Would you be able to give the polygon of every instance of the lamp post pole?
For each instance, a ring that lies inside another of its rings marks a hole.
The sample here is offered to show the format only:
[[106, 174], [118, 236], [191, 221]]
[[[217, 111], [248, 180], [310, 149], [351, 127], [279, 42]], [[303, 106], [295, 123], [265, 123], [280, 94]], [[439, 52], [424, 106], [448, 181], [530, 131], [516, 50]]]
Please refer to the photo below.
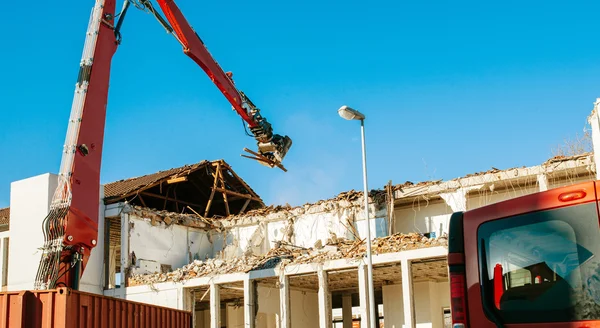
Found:
[[372, 263], [371, 240], [370, 223], [369, 216], [368, 187], [367, 178], [366, 155], [365, 130], [364, 125], [364, 118], [361, 121], [362, 149], [363, 173], [364, 195], [364, 209], [365, 213], [367, 237], [366, 239], [367, 273], [369, 297], [370, 316], [371, 326], [372, 328], [376, 328], [377, 316], [374, 295], [373, 268]]
[[365, 115], [347, 106], [343, 106], [337, 111], [342, 118], [349, 120], [360, 120], [361, 124], [362, 154], [363, 178], [364, 192], [363, 192], [365, 220], [366, 224], [366, 247], [367, 269], [368, 304], [370, 323], [371, 328], [377, 328], [377, 315], [374, 294], [373, 269], [372, 263], [371, 240], [371, 233], [369, 216], [368, 187], [366, 157], [365, 126], [364, 125]]

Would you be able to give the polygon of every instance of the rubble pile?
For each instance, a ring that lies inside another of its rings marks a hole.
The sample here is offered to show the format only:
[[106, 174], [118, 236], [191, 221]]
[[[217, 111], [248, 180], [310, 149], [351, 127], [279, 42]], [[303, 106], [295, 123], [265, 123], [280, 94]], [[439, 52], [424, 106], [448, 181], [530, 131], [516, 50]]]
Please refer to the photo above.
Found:
[[191, 227], [218, 230], [223, 227], [222, 226], [219, 221], [202, 217], [195, 214], [182, 214], [161, 210], [151, 209], [135, 205], [130, 206], [129, 214], [130, 213], [142, 218], [148, 219], [154, 227], [163, 223], [167, 226], [174, 224], [177, 224]]
[[[366, 252], [366, 245], [364, 240], [350, 240], [332, 235], [323, 246], [319, 239], [314, 248], [305, 248], [280, 242], [266, 254], [261, 256], [251, 255], [236, 257], [227, 260], [221, 259], [208, 259], [204, 261], [196, 260], [185, 266], [168, 273], [140, 274], [129, 276], [128, 286], [145, 285], [170, 281], [177, 282], [200, 277], [273, 268], [277, 267], [280, 263], [293, 264], [321, 263], [327, 261], [339, 259], [357, 259], [363, 257]], [[408, 234], [398, 234], [374, 239], [372, 243], [372, 250], [374, 254], [381, 254], [423, 248], [439, 246], [447, 247], [447, 235], [436, 238], [429, 238], [419, 233], [410, 233]]]

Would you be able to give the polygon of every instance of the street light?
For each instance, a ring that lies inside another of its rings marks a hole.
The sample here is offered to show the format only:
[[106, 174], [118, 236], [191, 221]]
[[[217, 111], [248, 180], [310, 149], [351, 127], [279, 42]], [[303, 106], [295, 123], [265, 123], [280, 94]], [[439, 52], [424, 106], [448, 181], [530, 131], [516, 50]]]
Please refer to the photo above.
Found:
[[371, 246], [371, 240], [370, 225], [368, 203], [368, 189], [367, 178], [366, 155], [365, 132], [364, 125], [365, 115], [356, 110], [345, 105], [339, 108], [338, 113], [341, 117], [347, 120], [361, 120], [362, 150], [363, 177], [364, 191], [364, 208], [366, 221], [367, 239], [366, 237], [367, 259], [367, 269], [368, 291], [368, 298], [371, 327], [376, 328], [376, 317], [374, 293], [373, 280], [373, 276]]

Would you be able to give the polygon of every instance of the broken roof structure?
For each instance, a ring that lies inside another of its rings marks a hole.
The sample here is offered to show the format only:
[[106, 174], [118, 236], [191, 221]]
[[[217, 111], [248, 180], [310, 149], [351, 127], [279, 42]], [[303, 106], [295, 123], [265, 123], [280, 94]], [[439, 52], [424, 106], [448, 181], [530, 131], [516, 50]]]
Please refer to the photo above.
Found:
[[[126, 202], [144, 213], [160, 213], [159, 217], [175, 223], [205, 228], [213, 228], [213, 221], [204, 220], [204, 217], [219, 218], [265, 207], [263, 200], [245, 181], [234, 172], [230, 165], [223, 160], [208, 161], [204, 160], [198, 163], [169, 169], [137, 177], [120, 180], [104, 185], [104, 201], [106, 205]], [[10, 208], [1, 208], [0, 213], [0, 232], [9, 230]]]
[[[205, 276], [265, 269], [282, 263], [293, 264], [315, 263], [340, 259], [353, 259], [363, 257], [365, 249], [363, 231], [359, 233], [358, 226], [364, 218], [362, 192], [351, 190], [329, 199], [293, 207], [289, 205], [273, 205], [252, 210], [239, 214], [232, 214], [212, 226], [221, 234], [231, 234], [234, 245], [223, 245], [223, 251], [214, 253], [215, 258], [209, 258], [204, 262], [197, 260], [173, 271], [147, 275], [133, 275], [128, 282], [130, 286], [167, 281], [176, 281]], [[502, 170], [496, 168], [446, 181], [409, 182], [369, 192], [370, 215], [381, 221], [386, 221], [387, 229], [374, 240], [374, 253], [384, 253], [448, 245], [445, 234], [431, 236], [427, 233], [403, 233], [394, 231], [394, 204], [400, 207], [420, 199], [430, 202], [437, 200], [443, 202], [448, 200], [448, 196], [458, 191], [464, 194], [462, 198], [464, 205], [451, 210], [467, 209], [466, 194], [488, 192], [500, 194], [511, 188], [520, 192], [509, 196], [513, 197], [562, 184], [575, 182], [580, 179], [593, 179], [595, 170], [592, 154], [587, 153], [575, 156], [551, 158], [540, 165]], [[185, 220], [185, 216], [174, 216], [165, 212], [149, 211], [138, 207], [129, 210], [137, 218], [152, 218], [157, 221], [167, 218], [168, 222], [175, 220]], [[278, 235], [267, 228], [259, 228], [264, 225], [277, 226]], [[446, 262], [441, 261], [438, 266], [443, 269]], [[231, 247], [238, 249], [232, 253], [227, 248]], [[260, 250], [255, 247], [266, 242]]]
[[178, 213], [196, 213], [204, 217], [222, 217], [242, 213], [248, 210], [264, 207], [264, 203], [258, 195], [243, 179], [238, 176], [224, 160], [202, 161], [198, 163], [170, 169], [147, 175], [118, 181], [105, 185], [104, 200], [106, 205], [125, 201], [131, 204], [166, 211]]

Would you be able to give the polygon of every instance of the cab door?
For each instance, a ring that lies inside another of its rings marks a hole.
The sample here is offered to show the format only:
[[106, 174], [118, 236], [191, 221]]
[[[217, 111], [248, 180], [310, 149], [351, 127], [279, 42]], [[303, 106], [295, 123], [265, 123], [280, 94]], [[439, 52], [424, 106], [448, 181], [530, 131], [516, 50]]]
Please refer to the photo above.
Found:
[[526, 196], [492, 205], [465, 213], [464, 219], [465, 231], [465, 251], [467, 278], [470, 327], [600, 327], [600, 227], [595, 182], [591, 182]]

